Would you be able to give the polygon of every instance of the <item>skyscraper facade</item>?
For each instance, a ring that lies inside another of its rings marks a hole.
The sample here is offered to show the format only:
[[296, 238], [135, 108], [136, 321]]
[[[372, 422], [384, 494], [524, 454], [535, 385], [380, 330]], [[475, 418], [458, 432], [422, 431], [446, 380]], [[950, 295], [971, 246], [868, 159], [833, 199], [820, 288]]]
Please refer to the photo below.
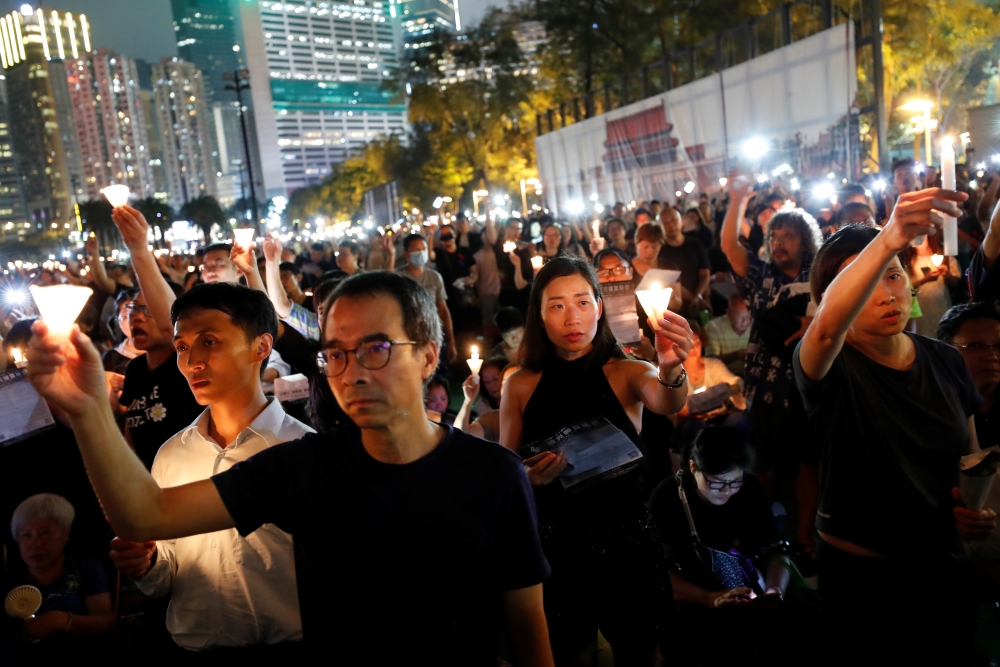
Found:
[[402, 31], [404, 40], [411, 40], [415, 37], [429, 34], [435, 29], [450, 31], [461, 31], [461, 18], [458, 0], [389, 0], [390, 12], [393, 18], [398, 18]]
[[256, 129], [262, 156], [264, 182], [268, 196], [285, 195], [293, 189], [317, 183], [329, 174], [333, 165], [344, 160], [352, 149], [357, 149], [375, 138], [405, 131], [405, 105], [381, 87], [399, 66], [396, 23], [390, 17], [387, 4], [374, 0], [355, 0], [351, 3], [259, 0], [240, 4], [247, 63], [249, 67]]
[[181, 61], [176, 58], [165, 58], [151, 69], [158, 126], [160, 130], [159, 141], [170, 204], [178, 207], [197, 197], [205, 195], [217, 196], [216, 173], [213, 152], [212, 129], [201, 72], [193, 63]]
[[6, 79], [5, 75], [0, 75], [0, 224], [4, 230], [18, 229], [23, 231], [23, 224], [26, 218], [17, 153], [14, 149], [10, 129], [10, 124], [6, 85]]

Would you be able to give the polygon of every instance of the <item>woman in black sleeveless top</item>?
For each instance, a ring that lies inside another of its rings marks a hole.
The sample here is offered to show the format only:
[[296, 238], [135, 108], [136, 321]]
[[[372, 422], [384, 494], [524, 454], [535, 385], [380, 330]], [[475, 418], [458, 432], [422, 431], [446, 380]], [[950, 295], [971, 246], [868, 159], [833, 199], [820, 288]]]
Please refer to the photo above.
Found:
[[521, 353], [522, 369], [510, 378], [501, 401], [501, 443], [527, 459], [528, 475], [534, 487], [543, 546], [554, 573], [544, 586], [546, 615], [554, 654], [559, 665], [590, 664], [598, 628], [611, 644], [617, 665], [655, 665], [659, 639], [673, 608], [668, 573], [658, 534], [637, 484], [638, 467], [628, 464], [607, 472], [599, 482], [567, 489], [559, 478], [567, 468], [566, 454], [548, 452], [534, 455], [540, 441], [567, 427], [603, 418], [637, 446], [643, 406], [663, 415], [678, 412], [687, 400], [687, 385], [682, 363], [692, 346], [690, 325], [681, 317], [668, 311], [656, 338], [659, 366], [627, 358], [615, 340], [603, 311], [600, 286], [592, 267], [580, 258], [556, 257], [534, 278]]

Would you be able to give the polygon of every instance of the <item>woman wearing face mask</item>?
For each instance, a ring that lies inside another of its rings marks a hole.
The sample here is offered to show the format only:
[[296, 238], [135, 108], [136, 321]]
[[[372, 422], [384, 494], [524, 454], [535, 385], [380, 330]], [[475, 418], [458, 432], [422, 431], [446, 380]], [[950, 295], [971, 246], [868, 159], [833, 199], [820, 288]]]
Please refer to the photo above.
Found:
[[655, 340], [658, 364], [628, 359], [615, 340], [603, 310], [600, 285], [591, 266], [578, 258], [558, 257], [544, 266], [534, 280], [522, 348], [522, 369], [508, 379], [501, 402], [501, 443], [525, 458], [530, 481], [534, 485], [543, 547], [554, 572], [544, 588], [545, 604], [552, 647], [558, 665], [592, 665], [598, 628], [611, 644], [617, 665], [655, 665], [658, 645], [671, 605], [667, 568], [657, 532], [638, 486], [639, 460], [631, 454], [623, 464], [619, 458], [592, 485], [567, 487], [582, 470], [570, 467], [566, 452], [546, 451], [545, 440], [602, 423], [602, 443], [637, 451], [644, 407], [665, 415], [680, 410], [688, 392], [682, 364], [692, 343], [690, 326], [682, 317], [667, 311]]
[[883, 231], [855, 224], [841, 229], [823, 244], [812, 265], [811, 284], [812, 298], [819, 304], [816, 315], [793, 355], [795, 377], [807, 411], [812, 435], [819, 440], [821, 485], [816, 525], [819, 588], [824, 598], [824, 626], [830, 633], [831, 658], [841, 664], [863, 654], [873, 664], [967, 664], [979, 605], [963, 540], [984, 539], [995, 528], [996, 516], [991, 510], [970, 511], [957, 502], [960, 457], [979, 450], [973, 417], [981, 402], [961, 354], [949, 345], [905, 331], [913, 296], [900, 255], [918, 236], [940, 234], [943, 215], [960, 216], [964, 193], [933, 188], [901, 195]]
[[[670, 574], [674, 600], [678, 607], [676, 635], [685, 637], [684, 642], [673, 642], [672, 665], [715, 664], [738, 652], [748, 664], [784, 664], [789, 636], [784, 627], [774, 627], [778, 619], [772, 614], [761, 615], [763, 602], [779, 603], [789, 583], [788, 561], [783, 555], [770, 553], [781, 542], [763, 486], [749, 470], [750, 456], [743, 433], [721, 425], [705, 428], [689, 449], [679, 473], [663, 481], [652, 493], [649, 505], [674, 568]], [[705, 548], [747, 560], [755, 566], [752, 581], [738, 569], [716, 574], [707, 562]], [[756, 596], [769, 596], [755, 601]]]

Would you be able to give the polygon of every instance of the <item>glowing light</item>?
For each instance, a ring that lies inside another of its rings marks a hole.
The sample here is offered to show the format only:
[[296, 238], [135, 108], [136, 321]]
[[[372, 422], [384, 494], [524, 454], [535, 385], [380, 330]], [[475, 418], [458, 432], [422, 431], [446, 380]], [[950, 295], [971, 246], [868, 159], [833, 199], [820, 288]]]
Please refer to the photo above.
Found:
[[474, 375], [479, 375], [482, 365], [484, 360], [480, 358], [477, 346], [471, 346], [471, 357], [466, 361]]
[[812, 191], [816, 198], [821, 199], [830, 199], [834, 194], [834, 188], [832, 184], [828, 183], [821, 183]]
[[63, 341], [67, 340], [74, 322], [93, 293], [90, 288], [71, 285], [58, 285], [46, 287], [32, 285], [29, 289], [42, 318], [48, 327], [51, 335], [58, 340]]
[[768, 181], [768, 177], [764, 174], [759, 174], [756, 178], [757, 182], [760, 183], [765, 183]]
[[75, 33], [75, 24], [71, 12], [66, 12], [66, 24], [70, 39], [71, 51], [73, 58], [79, 58], [77, 43]]
[[2, 30], [3, 43], [4, 51], [8, 65], [12, 66], [15, 62], [12, 54], [11, 45], [12, 40], [10, 34], [7, 17], [5, 16], [0, 19], [0, 30]]
[[760, 159], [767, 153], [768, 149], [767, 142], [763, 139], [758, 137], [747, 140], [743, 145], [743, 150], [746, 156], [752, 159]]
[[581, 215], [584, 211], [584, 205], [582, 201], [578, 200], [573, 200], [567, 203], [567, 210], [570, 214], [575, 215]]
[[880, 192], [884, 191], [886, 187], [886, 182], [882, 179], [878, 179], [874, 181], [873, 186], [874, 190]]
[[695, 190], [696, 186], [695, 182], [689, 180], [685, 185], [683, 189], [685, 193], [690, 194]]
[[[4, 291], [3, 298], [4, 303], [8, 305], [20, 305], [24, 303], [26, 299], [26, 295], [23, 290], [11, 288]], [[8, 266], [13, 269], [15, 267], [8, 262]]]
[[506, 241], [503, 246], [503, 253], [510, 253], [516, 251], [517, 247], [516, 242], [512, 241]]
[[793, 191], [797, 191], [801, 190], [800, 181], [796, 178], [792, 178], [790, 182], [790, 186]]
[[48, 42], [48, 38], [44, 18], [44, 13], [40, 10], [37, 14], [39, 26], [41, 34], [44, 55], [47, 61], [51, 58]]
[[17, 49], [19, 54], [20, 60], [25, 60], [24, 44], [20, 28], [20, 19], [15, 14], [11, 14], [10, 19], [13, 25], [15, 37], [16, 35]]
[[129, 189], [126, 185], [120, 184], [116, 184], [101, 189], [101, 191], [114, 208], [116, 208], [127, 205], [130, 193]]
[[56, 39], [57, 51], [60, 59], [65, 59], [65, 52], [61, 34], [61, 24], [58, 12], [54, 10], [51, 15], [53, 28]]
[[20, 12], [21, 12], [23, 16], [29, 16], [33, 15], [33, 10], [30, 4], [22, 4], [20, 8]]
[[719, 180], [718, 178], [720, 187], [724, 187], [728, 184], [728, 179], [725, 177], [720, 177]]
[[432, 203], [432, 208], [438, 209], [442, 207], [444, 202], [443, 198], [439, 196], [435, 198], [435, 199]]
[[244, 249], [249, 249], [253, 243], [256, 232], [255, 228], [239, 228], [233, 230], [234, 237], [237, 245]]
[[533, 268], [536, 272], [541, 269], [544, 263], [543, 257], [539, 256], [535, 256], [531, 258], [531, 263]]
[[83, 36], [84, 44], [84, 49], [86, 52], [90, 52], [91, 48], [89, 30], [89, 26], [87, 18], [84, 14], [80, 14], [79, 18]]
[[936, 267], [940, 267], [944, 259], [943, 255], [936, 254], [931, 256], [931, 263]]
[[660, 330], [659, 320], [663, 319], [664, 315], [668, 308], [672, 292], [672, 288], [664, 288], [658, 283], [653, 283], [648, 290], [638, 290], [635, 293], [648, 317], [652, 322], [653, 329]]

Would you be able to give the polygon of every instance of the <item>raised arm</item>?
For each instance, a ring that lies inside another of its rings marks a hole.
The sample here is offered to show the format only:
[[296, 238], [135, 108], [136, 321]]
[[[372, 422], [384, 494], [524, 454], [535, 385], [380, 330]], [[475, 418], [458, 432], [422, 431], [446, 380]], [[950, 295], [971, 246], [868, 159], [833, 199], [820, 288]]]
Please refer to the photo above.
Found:
[[231, 254], [231, 260], [237, 267], [246, 279], [249, 287], [267, 293], [267, 291], [261, 278], [257, 265], [257, 259], [253, 250], [254, 244], [246, 248], [243, 247], [234, 242]]
[[266, 292], [279, 318], [287, 318], [291, 312], [291, 302], [280, 282], [280, 270], [281, 244], [275, 239], [267, 235], [263, 242], [263, 248], [265, 259], [265, 268]]
[[652, 365], [645, 362], [629, 362], [629, 366], [634, 368], [630, 373], [629, 383], [633, 394], [647, 408], [658, 414], [669, 415], [677, 413], [684, 407], [688, 392], [688, 382], [683, 382], [678, 388], [672, 388], [667, 385], [676, 384], [682, 373], [683, 364], [693, 346], [692, 331], [686, 319], [668, 310], [659, 321], [660, 330], [654, 328], [657, 357], [657, 365]]
[[111, 217], [118, 228], [129, 251], [139, 284], [150, 313], [162, 331], [169, 332], [173, 337], [170, 311], [176, 296], [161, 273], [158, 264], [153, 254], [149, 249], [147, 237], [149, 226], [143, 215], [137, 210], [128, 206], [114, 208]]
[[[1000, 201], [998, 201], [992, 213], [985, 237], [982, 243], [983, 260], [984, 266], [987, 270], [992, 269], [1000, 253]], [[1000, 184], [1000, 175], [994, 179], [994, 182]]]
[[728, 183], [731, 204], [726, 214], [720, 236], [720, 245], [732, 267], [735, 274], [741, 277], [745, 277], [749, 271], [749, 255], [745, 247], [739, 243], [740, 229], [740, 224], [745, 215], [748, 203], [753, 196], [753, 182], [748, 177], [731, 174]]
[[49, 336], [45, 322], [34, 323], [28, 355], [28, 375], [34, 387], [53, 409], [65, 417], [73, 430], [90, 479], [105, 513], [118, 536], [131, 541], [166, 539], [226, 529], [236, 526], [212, 481], [206, 480], [161, 490], [119, 433], [104, 391], [103, 369], [99, 353], [88, 338], [75, 327], [68, 343], [61, 344]]
[[88, 252], [87, 263], [90, 269], [91, 276], [94, 286], [107, 294], [111, 295], [115, 294], [116, 286], [115, 282], [107, 275], [104, 263], [100, 259], [99, 254], [98, 241], [96, 237], [90, 237], [85, 242], [85, 250]]
[[843, 346], [848, 331], [882, 280], [906, 280], [901, 266], [890, 266], [893, 258], [919, 236], [936, 233], [941, 230], [942, 220], [935, 211], [957, 216], [962, 213], [955, 203], [964, 201], [966, 194], [934, 188], [900, 195], [889, 222], [868, 246], [845, 268], [840, 272], [823, 294], [814, 319], [803, 337], [799, 354], [803, 373], [814, 382], [825, 377]]

